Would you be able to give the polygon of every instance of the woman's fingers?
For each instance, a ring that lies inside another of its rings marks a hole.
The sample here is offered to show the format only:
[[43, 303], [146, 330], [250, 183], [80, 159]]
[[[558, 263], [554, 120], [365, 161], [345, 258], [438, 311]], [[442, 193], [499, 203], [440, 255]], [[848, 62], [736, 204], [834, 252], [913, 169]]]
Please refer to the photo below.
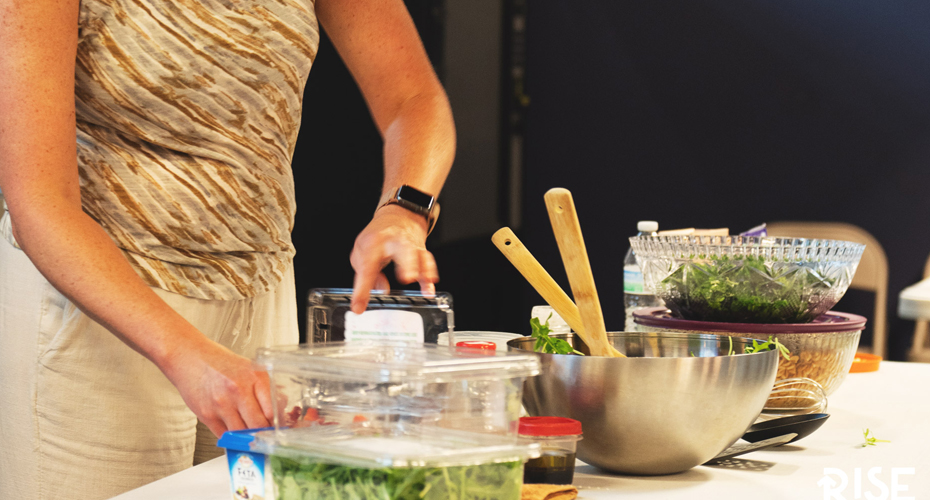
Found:
[[221, 437], [223, 433], [227, 431], [228, 429], [226, 425], [221, 418], [208, 418], [200, 417], [199, 420], [206, 425], [215, 436]]
[[[268, 427], [273, 417], [269, 419], [266, 415], [257, 397], [256, 390], [260, 387], [254, 386], [253, 390], [240, 399], [235, 412], [227, 422], [227, 424], [241, 424], [246, 429], [250, 429]], [[269, 410], [270, 408], [270, 396], [269, 398]]]
[[385, 292], [390, 290], [390, 284], [388, 279], [383, 272], [379, 272], [374, 285], [373, 290], [385, 291]]
[[256, 374], [263, 383], [257, 384], [254, 387], [254, 392], [255, 398], [260, 406], [261, 411], [269, 424], [274, 421], [275, 414], [275, 410], [271, 394], [269, 377], [265, 372], [256, 372]]
[[438, 270], [434, 256], [425, 248], [426, 228], [421, 216], [409, 212], [402, 208], [389, 206], [381, 209], [357, 238], [350, 258], [355, 274], [353, 294], [351, 305], [352, 311], [359, 314], [365, 311], [372, 289], [389, 289], [389, 284], [382, 271], [389, 263], [394, 262], [396, 279], [403, 284], [418, 282], [423, 293], [435, 293], [435, 285], [438, 280]]
[[204, 339], [200, 345], [183, 350], [165, 373], [178, 389], [185, 402], [203, 423], [218, 437], [228, 430], [268, 427], [274, 416], [273, 405], [270, 393], [270, 383], [267, 374], [256, 370], [249, 359], [235, 354], [214, 342]]
[[439, 280], [438, 267], [434, 257], [429, 251], [424, 249], [420, 253], [419, 258], [420, 264], [418, 281], [421, 287], [421, 291], [425, 294], [431, 295], [435, 293], [435, 285]]

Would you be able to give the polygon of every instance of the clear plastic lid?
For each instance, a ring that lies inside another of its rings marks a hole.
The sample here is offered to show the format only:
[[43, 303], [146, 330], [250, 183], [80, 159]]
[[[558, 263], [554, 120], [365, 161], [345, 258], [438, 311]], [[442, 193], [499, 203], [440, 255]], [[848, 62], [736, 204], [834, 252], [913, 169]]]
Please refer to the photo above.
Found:
[[255, 362], [270, 371], [278, 371], [325, 379], [371, 383], [440, 382], [475, 379], [498, 379], [534, 376], [540, 372], [540, 364], [536, 354], [501, 351], [483, 352], [426, 344], [413, 345], [408, 343], [368, 342], [355, 341], [267, 348], [258, 350]]
[[512, 439], [502, 439], [501, 436], [424, 426], [397, 426], [386, 430], [374, 431], [363, 426], [331, 425], [314, 425], [309, 427], [285, 429], [278, 432], [266, 431], [257, 433], [252, 447], [253, 451], [295, 459], [309, 459], [332, 464], [371, 468], [404, 467], [447, 467], [521, 461], [539, 456], [539, 445]]

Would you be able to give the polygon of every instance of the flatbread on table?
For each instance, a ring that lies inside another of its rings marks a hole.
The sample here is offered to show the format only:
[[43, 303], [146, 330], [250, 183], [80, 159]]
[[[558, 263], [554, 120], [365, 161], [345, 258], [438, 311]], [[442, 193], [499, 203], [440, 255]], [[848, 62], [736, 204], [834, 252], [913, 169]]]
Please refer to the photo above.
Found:
[[521, 500], [574, 500], [578, 493], [577, 489], [570, 485], [529, 484], [524, 484], [522, 488]]

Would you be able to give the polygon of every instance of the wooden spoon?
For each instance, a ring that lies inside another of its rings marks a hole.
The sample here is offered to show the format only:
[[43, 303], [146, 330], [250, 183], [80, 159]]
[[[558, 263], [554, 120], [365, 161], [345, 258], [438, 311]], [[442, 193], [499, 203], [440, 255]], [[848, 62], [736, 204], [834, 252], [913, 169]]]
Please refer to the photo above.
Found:
[[614, 356], [614, 350], [608, 340], [602, 312], [576, 211], [570, 191], [563, 188], [553, 188], [548, 191], [544, 197], [553, 229], [576, 303], [580, 314], [586, 335], [584, 339], [593, 356]]
[[[530, 252], [508, 226], [500, 229], [492, 235], [492, 242], [527, 280], [540, 295], [566, 322], [573, 331], [588, 345], [588, 340], [578, 308], [572, 300]], [[623, 357], [623, 354], [611, 347], [614, 356]]]

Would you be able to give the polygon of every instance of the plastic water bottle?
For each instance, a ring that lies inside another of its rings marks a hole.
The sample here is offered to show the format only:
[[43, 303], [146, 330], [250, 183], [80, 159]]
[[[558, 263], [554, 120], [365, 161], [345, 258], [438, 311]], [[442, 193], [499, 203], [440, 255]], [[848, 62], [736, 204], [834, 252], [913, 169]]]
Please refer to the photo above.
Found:
[[[632, 248], [629, 248], [624, 258], [623, 265], [624, 304], [626, 317], [625, 326], [625, 331], [635, 331], [636, 327], [633, 318], [633, 311], [639, 308], [664, 306], [664, 302], [652, 293], [645, 289], [643, 274], [637, 262]], [[637, 236], [643, 236], [656, 235], [658, 230], [658, 223], [654, 221], [639, 221], [637, 225]]]

